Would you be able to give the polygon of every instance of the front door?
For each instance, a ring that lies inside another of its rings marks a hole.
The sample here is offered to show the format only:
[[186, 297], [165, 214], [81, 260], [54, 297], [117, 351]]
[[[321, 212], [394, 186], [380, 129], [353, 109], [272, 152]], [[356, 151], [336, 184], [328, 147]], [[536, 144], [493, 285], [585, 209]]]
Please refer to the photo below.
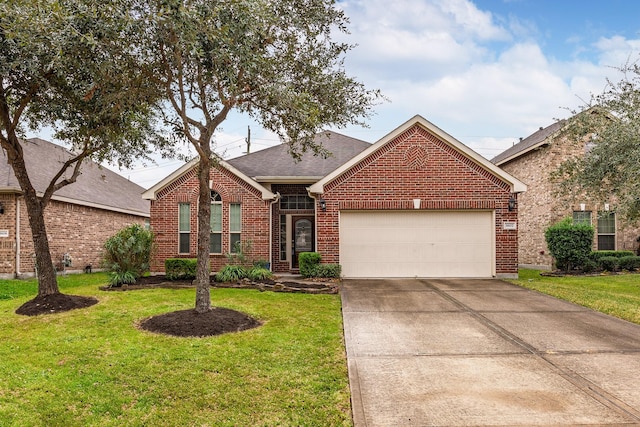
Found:
[[301, 252], [310, 252], [314, 251], [314, 217], [294, 217], [292, 222], [293, 232], [293, 239], [292, 246], [293, 250], [292, 265], [293, 268], [298, 268], [299, 264], [298, 257]]

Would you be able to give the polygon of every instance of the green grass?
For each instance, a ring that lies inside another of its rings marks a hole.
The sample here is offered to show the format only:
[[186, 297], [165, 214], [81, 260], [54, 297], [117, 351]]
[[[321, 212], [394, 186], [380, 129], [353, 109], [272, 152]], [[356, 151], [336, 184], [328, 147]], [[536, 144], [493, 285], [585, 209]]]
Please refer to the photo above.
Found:
[[575, 276], [555, 277], [541, 276], [538, 270], [525, 270], [519, 270], [519, 279], [509, 281], [512, 283], [550, 295], [635, 323], [640, 324], [640, 274], [601, 275], [597, 276]]
[[147, 316], [194, 307], [194, 289], [155, 289], [125, 292], [102, 292], [97, 288], [108, 281], [104, 274], [62, 276], [60, 286], [63, 293], [96, 296], [100, 303], [89, 308], [50, 315], [27, 317], [15, 315], [15, 309], [36, 295], [36, 281], [0, 281], [0, 426], [321, 426], [350, 425], [349, 389], [342, 335], [342, 322], [339, 296], [278, 293], [231, 289], [212, 289], [212, 304], [246, 312], [263, 321], [264, 325], [253, 330], [207, 338], [179, 338], [154, 334], [136, 329], [135, 325]]

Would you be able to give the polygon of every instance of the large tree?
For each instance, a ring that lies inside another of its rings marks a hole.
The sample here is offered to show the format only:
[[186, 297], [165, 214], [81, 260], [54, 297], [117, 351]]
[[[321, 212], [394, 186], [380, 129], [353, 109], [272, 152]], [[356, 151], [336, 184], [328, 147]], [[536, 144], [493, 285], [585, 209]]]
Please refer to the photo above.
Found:
[[[122, 0], [4, 0], [0, 5], [0, 145], [5, 152], [23, 193], [34, 243], [39, 284], [38, 297], [60, 294], [48, 242], [44, 214], [45, 209], [55, 191], [76, 181], [82, 172], [82, 162], [89, 158], [99, 161], [109, 160], [122, 165], [130, 163], [132, 158], [146, 157], [148, 144], [153, 141], [152, 122], [152, 93], [133, 55], [127, 54], [128, 45], [140, 32], [127, 4]], [[67, 142], [72, 154], [50, 181], [45, 189], [34, 188], [24, 156], [21, 137], [28, 128], [37, 129], [50, 126], [55, 137]]]
[[573, 158], [564, 162], [552, 176], [561, 184], [561, 192], [567, 195], [576, 195], [587, 194], [600, 203], [610, 203], [615, 200], [616, 211], [631, 221], [640, 218], [640, 68], [638, 63], [626, 63], [620, 70], [622, 77], [618, 82], [607, 81], [607, 86], [603, 93], [594, 96], [584, 110], [569, 120], [564, 135], [586, 146], [585, 155]]
[[210, 276], [209, 244], [210, 240], [210, 172], [217, 159], [212, 145], [214, 134], [233, 109], [241, 111], [256, 119], [266, 128], [275, 132], [289, 144], [291, 154], [295, 157], [308, 150], [323, 154], [325, 150], [313, 143], [313, 136], [324, 127], [361, 123], [379, 96], [378, 92], [366, 90], [363, 85], [346, 74], [342, 63], [344, 54], [350, 49], [350, 45], [333, 41], [334, 31], [346, 32], [347, 19], [331, 0], [162, 0], [154, 2], [140, 2], [139, 14], [147, 23], [150, 43], [138, 50], [147, 54], [146, 61], [156, 65], [155, 76], [164, 89], [168, 102], [166, 119], [178, 137], [186, 139], [194, 147], [199, 157], [198, 170], [199, 185], [196, 296], [196, 312], [203, 313], [211, 309], [209, 286]]

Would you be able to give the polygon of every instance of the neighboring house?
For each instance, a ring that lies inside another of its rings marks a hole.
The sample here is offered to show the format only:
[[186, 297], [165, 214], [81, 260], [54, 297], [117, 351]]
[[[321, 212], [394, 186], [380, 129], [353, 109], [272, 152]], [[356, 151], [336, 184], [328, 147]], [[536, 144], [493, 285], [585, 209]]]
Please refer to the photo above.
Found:
[[[226, 253], [232, 250], [234, 242], [251, 242], [250, 258], [269, 261], [273, 272], [296, 272], [300, 252], [318, 251], [324, 263], [340, 263], [344, 277], [517, 277], [517, 239], [515, 198], [526, 186], [420, 116], [416, 116], [374, 144], [370, 144], [332, 132], [319, 133], [317, 138], [333, 155], [325, 160], [307, 153], [297, 163], [290, 157], [284, 144], [220, 163], [211, 172], [212, 233], [211, 254], [212, 270], [216, 271], [227, 262]], [[142, 196], [151, 200], [151, 225], [158, 247], [151, 270], [161, 272], [168, 257], [196, 257], [198, 185], [196, 174], [197, 160], [193, 160], [151, 188]]]
[[550, 225], [568, 217], [573, 217], [574, 221], [593, 225], [595, 232], [593, 250], [638, 250], [639, 227], [624, 224], [615, 212], [615, 200], [605, 204], [598, 204], [591, 201], [586, 197], [579, 198], [572, 204], [555, 195], [556, 186], [550, 179], [550, 174], [558, 168], [562, 162], [571, 158], [584, 155], [589, 148], [589, 144], [571, 141], [560, 134], [567, 121], [559, 121], [549, 126], [540, 129], [495, 157], [492, 162], [527, 185], [527, 192], [521, 195], [518, 201], [519, 264], [524, 267], [548, 269], [552, 268], [553, 260], [549, 253], [544, 236], [545, 231]]
[[[122, 228], [134, 223], [144, 224], [149, 219], [149, 202], [139, 197], [145, 189], [119, 175], [90, 161], [84, 160], [78, 181], [57, 191], [45, 209], [45, 219], [51, 254], [57, 270], [82, 271], [87, 265], [99, 269], [102, 255], [102, 246], [106, 239]], [[32, 276], [34, 272], [34, 249], [24, 197], [3, 150], [0, 154], [0, 277]], [[68, 150], [50, 142], [35, 138], [23, 141], [24, 156], [31, 181], [39, 195], [43, 194], [45, 188], [65, 160], [72, 155]], [[62, 266], [64, 254], [70, 255], [71, 265], [67, 267]]]

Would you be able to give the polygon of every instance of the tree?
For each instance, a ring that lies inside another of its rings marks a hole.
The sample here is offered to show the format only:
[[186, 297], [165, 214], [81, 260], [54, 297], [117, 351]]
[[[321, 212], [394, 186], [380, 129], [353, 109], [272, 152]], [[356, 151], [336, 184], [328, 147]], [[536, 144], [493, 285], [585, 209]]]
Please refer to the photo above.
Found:
[[153, 73], [163, 87], [169, 104], [165, 118], [174, 130], [174, 136], [185, 139], [196, 149], [199, 159], [198, 249], [196, 287], [196, 311], [202, 313], [210, 310], [209, 274], [210, 172], [218, 159], [212, 147], [212, 137], [234, 108], [256, 119], [266, 128], [274, 131], [289, 144], [290, 153], [296, 158], [309, 149], [318, 154], [327, 154], [323, 148], [313, 143], [313, 135], [328, 125], [341, 127], [362, 121], [380, 95], [377, 91], [367, 91], [362, 84], [347, 76], [343, 68], [343, 56], [352, 46], [332, 40], [332, 30], [346, 32], [347, 19], [331, 0], [165, 0], [150, 3], [141, 2], [138, 14], [147, 22], [150, 43], [139, 51], [148, 53], [147, 60], [157, 66]]
[[[139, 32], [136, 27], [139, 23], [131, 17], [129, 5], [123, 0], [6, 0], [0, 4], [0, 145], [5, 152], [23, 192], [33, 238], [39, 282], [38, 297], [60, 294], [49, 248], [44, 217], [45, 208], [56, 191], [75, 182], [82, 172], [82, 164], [85, 159], [110, 160], [121, 165], [127, 165], [135, 158], [145, 158], [149, 142], [158, 141], [153, 134], [153, 102], [147, 81], [131, 55], [126, 54], [130, 42]], [[36, 129], [47, 126], [53, 128], [55, 137], [69, 143], [72, 154], [51, 179], [43, 194], [39, 195], [33, 185], [25, 161], [20, 137], [27, 128]]]
[[574, 116], [569, 122], [565, 133], [572, 139], [587, 144], [586, 155], [565, 161], [552, 176], [561, 186], [561, 192], [566, 195], [587, 194], [599, 202], [604, 203], [616, 202], [616, 211], [630, 220], [637, 220], [640, 216], [640, 67], [637, 63], [627, 64], [618, 69], [624, 77], [616, 84], [608, 80], [606, 89], [601, 94], [594, 96], [583, 112]]

